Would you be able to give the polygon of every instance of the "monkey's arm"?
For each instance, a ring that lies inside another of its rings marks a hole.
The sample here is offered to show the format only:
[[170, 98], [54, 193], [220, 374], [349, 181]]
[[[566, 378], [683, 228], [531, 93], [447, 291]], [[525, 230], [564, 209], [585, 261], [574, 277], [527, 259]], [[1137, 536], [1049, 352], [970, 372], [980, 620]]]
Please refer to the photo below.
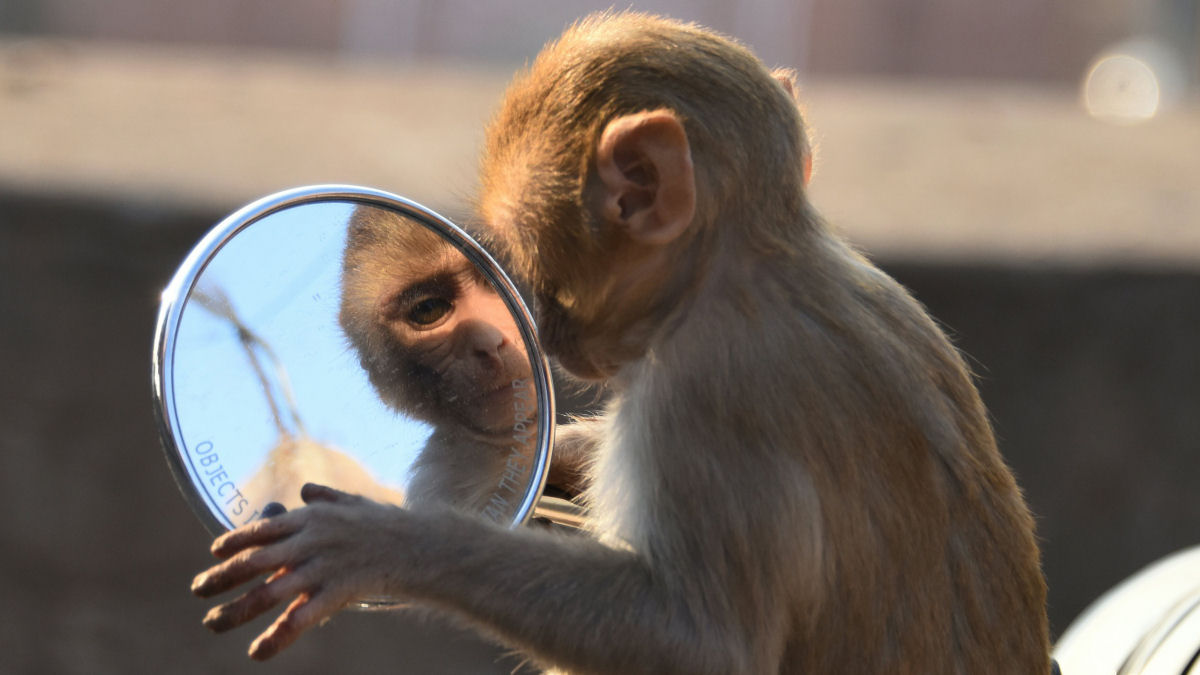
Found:
[[582, 537], [563, 538], [540, 532], [504, 530], [472, 518], [448, 512], [419, 514], [310, 484], [303, 491], [309, 506], [235, 530], [216, 540], [212, 551], [227, 560], [197, 577], [192, 590], [204, 598], [221, 593], [269, 572], [268, 580], [235, 600], [213, 609], [205, 619], [207, 627], [222, 632], [250, 620], [285, 600], [295, 598], [278, 619], [250, 646], [251, 657], [269, 658], [310, 628], [358, 598], [376, 596], [409, 598], [455, 612], [544, 662], [589, 673], [745, 673], [762, 671], [749, 658], [750, 626], [700, 607], [722, 604], [719, 578], [710, 580], [713, 597], [687, 602], [674, 584], [682, 570], [656, 569], [634, 552], [614, 549]]

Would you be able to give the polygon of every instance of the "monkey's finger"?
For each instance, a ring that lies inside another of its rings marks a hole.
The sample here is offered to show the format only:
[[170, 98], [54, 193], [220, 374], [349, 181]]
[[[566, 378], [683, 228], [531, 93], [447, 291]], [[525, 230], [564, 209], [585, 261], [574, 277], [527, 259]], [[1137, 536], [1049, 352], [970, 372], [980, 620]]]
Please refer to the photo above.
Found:
[[278, 502], [272, 501], [262, 508], [261, 518], [265, 519], [280, 515], [286, 512], [287, 510], [285, 506]]
[[249, 524], [221, 535], [212, 544], [211, 551], [217, 558], [227, 558], [248, 547], [265, 545], [290, 536], [301, 528], [302, 519], [295, 516], [295, 511], [254, 521]]
[[314, 483], [305, 483], [301, 489], [301, 498], [307, 505], [317, 501], [336, 503], [356, 500], [361, 498], [359, 496], [338, 490], [327, 486]]
[[280, 617], [250, 645], [249, 656], [256, 660], [267, 660], [291, 644], [305, 631], [328, 618], [345, 606], [346, 602], [330, 594], [318, 592], [314, 594], [303, 593], [294, 600]]
[[280, 570], [264, 582], [231, 602], [212, 608], [204, 618], [202, 623], [213, 632], [224, 632], [251, 620], [280, 603], [285, 599], [299, 594], [306, 589], [308, 579], [302, 574], [287, 570]]
[[262, 548], [247, 548], [221, 563], [201, 573], [194, 578], [191, 591], [199, 597], [210, 597], [232, 589], [265, 573], [274, 571], [296, 562], [289, 560], [291, 551], [280, 545]]

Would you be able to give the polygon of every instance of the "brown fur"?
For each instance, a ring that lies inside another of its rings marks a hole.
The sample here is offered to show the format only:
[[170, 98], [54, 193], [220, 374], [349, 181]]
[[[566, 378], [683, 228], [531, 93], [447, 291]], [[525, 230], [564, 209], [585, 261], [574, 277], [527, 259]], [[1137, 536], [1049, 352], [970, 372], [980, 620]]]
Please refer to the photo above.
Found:
[[[571, 30], [514, 83], [488, 133], [480, 211], [542, 303], [541, 330], [547, 345], [576, 375], [606, 381], [614, 396], [606, 412], [574, 441], [594, 451], [588, 491], [597, 538], [561, 538], [542, 532], [502, 530], [455, 514], [406, 514], [331, 491], [308, 489], [310, 506], [227, 535], [213, 549], [231, 560], [196, 579], [197, 593], [209, 595], [301, 558], [305, 565], [259, 593], [273, 602], [306, 592], [252, 648], [252, 656], [270, 656], [353, 596], [370, 590], [400, 593], [456, 614], [548, 666], [584, 673], [1048, 673], [1049, 665], [1045, 596], [1031, 516], [997, 451], [988, 420], [962, 360], [924, 311], [904, 290], [837, 239], [811, 208], [805, 194], [808, 154], [803, 124], [789, 90], [742, 47], [698, 28], [636, 14], [594, 16]], [[221, 629], [264, 610], [258, 597], [216, 608], [207, 621]]]
[[[998, 452], [982, 405], [958, 354], [908, 293], [833, 236], [804, 198], [809, 148], [788, 77], [776, 80], [745, 50], [703, 30], [635, 15], [591, 19], [551, 46], [511, 89], [488, 137], [482, 207], [550, 307], [565, 290], [572, 302], [559, 311], [564, 343], [607, 331], [641, 331], [640, 354], [614, 375], [617, 398], [609, 411], [620, 441], [609, 447], [620, 459], [601, 458], [593, 502], [613, 509], [609, 492], [638, 490], [638, 514], [613, 517], [610, 524], [677, 589], [688, 614], [718, 623], [706, 638], [752, 672], [1043, 672], [1049, 667], [1044, 591], [1031, 518]], [[604, 270], [591, 263], [609, 255], [594, 213], [594, 145], [605, 125], [619, 116], [657, 108], [675, 112], [688, 134], [697, 182], [697, 220], [653, 285], [661, 291], [631, 319], [598, 312], [605, 300], [592, 292]], [[635, 488], [613, 484], [631, 478], [643, 483]]]

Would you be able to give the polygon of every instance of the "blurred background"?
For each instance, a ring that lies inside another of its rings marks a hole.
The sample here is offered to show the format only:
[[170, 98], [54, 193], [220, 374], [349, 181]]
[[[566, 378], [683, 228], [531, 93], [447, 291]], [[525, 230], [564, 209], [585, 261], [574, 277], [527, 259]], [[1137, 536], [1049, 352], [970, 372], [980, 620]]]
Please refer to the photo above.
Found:
[[[466, 635], [392, 614], [344, 613], [265, 667], [243, 657], [252, 630], [214, 639], [198, 623], [207, 606], [187, 593], [191, 576], [208, 564], [208, 537], [173, 485], [155, 433], [149, 385], [150, 345], [159, 292], [189, 247], [217, 220], [258, 195], [306, 183], [360, 183], [400, 193], [451, 214], [466, 212], [482, 125], [511, 74], [574, 19], [609, 4], [572, 0], [481, 3], [464, 0], [107, 0], [0, 0], [0, 505], [0, 673], [254, 672], [510, 672], [519, 661]], [[995, 4], [958, 0], [660, 0], [631, 6], [708, 24], [747, 43], [770, 65], [796, 68], [818, 148], [812, 199], [837, 228], [915, 292], [954, 337], [975, 368], [1002, 446], [1038, 517], [1056, 635], [1097, 595], [1155, 558], [1200, 542], [1200, 205], [1200, 11], [1196, 0], [1015, 0]]]

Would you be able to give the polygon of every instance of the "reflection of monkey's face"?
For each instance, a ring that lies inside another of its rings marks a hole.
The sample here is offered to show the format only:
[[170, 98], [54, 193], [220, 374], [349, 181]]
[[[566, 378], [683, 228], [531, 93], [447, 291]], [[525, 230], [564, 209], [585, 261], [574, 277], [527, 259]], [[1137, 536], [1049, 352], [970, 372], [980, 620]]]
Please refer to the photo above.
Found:
[[420, 225], [392, 216], [370, 218], [366, 225], [353, 223], [344, 262], [341, 322], [373, 384], [386, 403], [400, 411], [436, 425], [452, 424], [476, 432], [490, 435], [511, 432], [514, 419], [514, 380], [523, 395], [528, 391], [531, 370], [518, 329], [503, 299], [460, 252]]
[[393, 339], [393, 348], [399, 357], [407, 362], [414, 379], [429, 387], [429, 395], [450, 415], [465, 426], [482, 431], [498, 432], [510, 429], [513, 421], [513, 380], [528, 381], [529, 367], [521, 343], [521, 337], [505, 303], [468, 261], [456, 252], [448, 255], [442, 264], [418, 278], [408, 279], [381, 298], [380, 317]]

